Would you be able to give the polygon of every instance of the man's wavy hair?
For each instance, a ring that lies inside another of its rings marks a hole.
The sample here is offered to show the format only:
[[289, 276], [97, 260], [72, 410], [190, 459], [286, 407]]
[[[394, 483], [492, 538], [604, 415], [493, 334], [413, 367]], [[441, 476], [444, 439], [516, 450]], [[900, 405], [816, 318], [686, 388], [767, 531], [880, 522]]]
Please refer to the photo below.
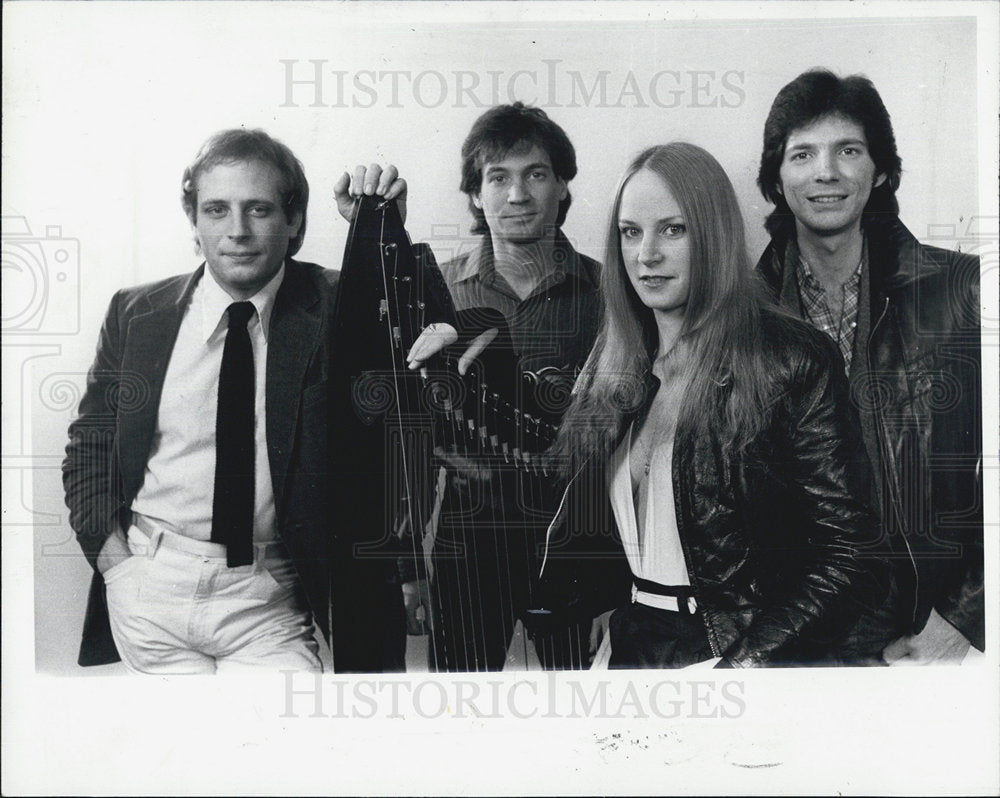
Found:
[[309, 195], [309, 186], [301, 163], [287, 146], [260, 129], [248, 130], [240, 128], [220, 131], [206, 141], [191, 164], [185, 169], [182, 180], [182, 206], [192, 226], [197, 222], [197, 189], [199, 176], [220, 164], [257, 162], [269, 165], [276, 169], [281, 179], [279, 190], [286, 219], [290, 224], [297, 213], [301, 215], [301, 222], [296, 236], [290, 239], [287, 254], [292, 257], [302, 246], [306, 228], [306, 213]]
[[840, 78], [827, 69], [818, 68], [803, 73], [781, 89], [773, 102], [765, 124], [763, 146], [757, 183], [765, 199], [774, 204], [775, 208], [765, 221], [765, 227], [772, 236], [788, 236], [794, 228], [794, 216], [780, 190], [780, 169], [789, 135], [795, 130], [809, 125], [827, 116], [840, 115], [862, 126], [877, 174], [886, 174], [886, 181], [872, 190], [862, 216], [863, 226], [885, 215], [898, 216], [899, 207], [895, 194], [901, 180], [901, 160], [898, 154], [890, 117], [874, 84], [864, 76], [856, 75]]
[[[471, 233], [483, 234], [490, 232], [483, 211], [475, 206], [472, 196], [481, 192], [483, 168], [487, 163], [499, 161], [509, 154], [525, 152], [535, 144], [547, 153], [556, 176], [567, 183], [577, 175], [577, 167], [575, 150], [564, 130], [549, 118], [543, 110], [515, 102], [514, 104], [497, 106], [487, 111], [477, 119], [462, 145], [462, 173], [460, 190], [468, 196], [469, 208], [474, 218]], [[569, 191], [559, 205], [556, 226], [561, 226], [565, 220], [572, 200]]]

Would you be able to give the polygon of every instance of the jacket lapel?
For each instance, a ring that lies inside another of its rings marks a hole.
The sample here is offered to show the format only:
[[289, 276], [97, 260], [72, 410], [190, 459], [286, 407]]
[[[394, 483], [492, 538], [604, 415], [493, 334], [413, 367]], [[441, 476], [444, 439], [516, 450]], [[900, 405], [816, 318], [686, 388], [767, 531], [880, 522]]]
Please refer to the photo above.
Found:
[[194, 289], [204, 270], [202, 266], [190, 276], [169, 281], [149, 293], [144, 300], [145, 307], [129, 319], [122, 361], [122, 389], [143, 392], [145, 401], [136, 401], [134, 410], [119, 410], [118, 448], [120, 467], [127, 498], [131, 499], [141, 486], [155, 428], [165, 374], [183, 315]]
[[286, 262], [286, 273], [276, 298], [268, 336], [266, 387], [266, 415], [268, 451], [275, 499], [280, 508], [295, 441], [295, 433], [298, 426], [306, 370], [316, 349], [322, 325], [322, 311], [321, 294], [301, 265], [290, 259]]

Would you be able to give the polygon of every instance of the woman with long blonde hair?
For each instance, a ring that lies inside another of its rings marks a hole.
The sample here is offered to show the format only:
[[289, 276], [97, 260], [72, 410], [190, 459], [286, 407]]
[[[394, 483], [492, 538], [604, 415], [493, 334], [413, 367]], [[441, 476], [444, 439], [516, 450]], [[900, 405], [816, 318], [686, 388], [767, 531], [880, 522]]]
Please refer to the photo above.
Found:
[[679, 667], [714, 659], [731, 666], [827, 661], [835, 640], [865, 606], [879, 601], [883, 589], [875, 560], [858, 552], [877, 538], [876, 520], [858, 497], [867, 496], [867, 460], [850, 406], [840, 353], [825, 336], [770, 306], [756, 285], [745, 245], [743, 222], [733, 187], [717, 160], [698, 146], [677, 142], [648, 149], [634, 159], [620, 182], [613, 205], [602, 288], [604, 314], [597, 342], [583, 371], [552, 453], [568, 485], [545, 546], [543, 614], [595, 615], [617, 606], [611, 618], [611, 667]]

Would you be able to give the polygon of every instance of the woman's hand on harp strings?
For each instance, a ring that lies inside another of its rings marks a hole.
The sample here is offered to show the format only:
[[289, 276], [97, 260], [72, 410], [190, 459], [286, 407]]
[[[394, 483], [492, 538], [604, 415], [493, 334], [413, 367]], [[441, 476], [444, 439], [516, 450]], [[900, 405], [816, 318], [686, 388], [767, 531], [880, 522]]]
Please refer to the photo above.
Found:
[[355, 198], [365, 195], [382, 197], [387, 200], [396, 200], [401, 220], [405, 223], [406, 215], [406, 207], [407, 185], [405, 180], [399, 177], [398, 171], [394, 165], [388, 165], [384, 168], [377, 164], [373, 163], [367, 166], [359, 165], [355, 167], [353, 174], [345, 171], [334, 185], [334, 196], [340, 214], [349, 222], [352, 216]]

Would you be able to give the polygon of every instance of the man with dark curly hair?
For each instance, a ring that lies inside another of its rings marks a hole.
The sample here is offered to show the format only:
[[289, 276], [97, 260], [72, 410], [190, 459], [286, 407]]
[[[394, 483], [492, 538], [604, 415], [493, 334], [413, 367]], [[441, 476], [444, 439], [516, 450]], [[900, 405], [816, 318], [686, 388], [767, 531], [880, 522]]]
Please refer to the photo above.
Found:
[[858, 75], [841, 78], [822, 68], [803, 73], [779, 91], [766, 121], [758, 184], [765, 198], [776, 205], [765, 224], [772, 237], [756, 268], [782, 306], [824, 330], [840, 347], [875, 476], [872, 501], [881, 511], [883, 538], [895, 567], [896, 590], [879, 614], [864, 618], [844, 644], [845, 660], [909, 664], [961, 661], [971, 646], [984, 649], [984, 619], [979, 279], [978, 258], [921, 244], [899, 220], [896, 196], [902, 170], [889, 114], [872, 82]]
[[[599, 263], [577, 252], [561, 230], [571, 202], [569, 183], [577, 174], [576, 153], [565, 131], [541, 110], [518, 103], [491, 108], [477, 119], [463, 144], [461, 190], [466, 194], [474, 221], [472, 232], [483, 237], [478, 244], [441, 267], [460, 319], [496, 319], [507, 329], [501, 344], [513, 351], [520, 373], [570, 379], [583, 363], [595, 339], [598, 317]], [[545, 480], [537, 480], [522, 471], [497, 469], [470, 480], [453, 461], [439, 491], [432, 557], [431, 669], [446, 671], [489, 671], [503, 669], [516, 622], [528, 619], [539, 565], [537, 550], [553, 508]], [[543, 624], [528, 623], [538, 657], [546, 668], [578, 668], [587, 665], [590, 627]]]

